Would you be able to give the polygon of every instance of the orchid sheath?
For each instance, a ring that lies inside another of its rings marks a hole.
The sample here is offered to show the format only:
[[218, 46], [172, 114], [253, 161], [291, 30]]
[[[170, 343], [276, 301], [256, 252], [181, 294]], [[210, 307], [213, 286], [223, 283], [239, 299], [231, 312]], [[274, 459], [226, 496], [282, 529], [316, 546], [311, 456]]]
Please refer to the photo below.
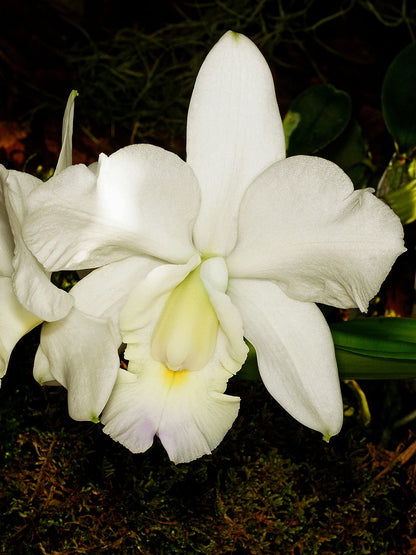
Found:
[[[261, 377], [273, 397], [297, 420], [328, 437], [339, 432], [342, 422], [342, 402], [331, 334], [316, 302], [366, 310], [397, 256], [404, 250], [401, 225], [395, 214], [368, 190], [355, 191], [349, 178], [332, 162], [304, 155], [285, 159], [285, 141], [270, 70], [260, 52], [247, 37], [228, 31], [210, 52], [199, 71], [190, 103], [187, 130], [187, 161], [153, 145], [130, 145], [109, 156], [102, 154], [94, 171], [82, 165], [69, 167], [29, 196], [24, 239], [47, 270], [99, 268], [79, 282], [74, 293], [75, 305], [98, 319], [105, 317], [120, 327], [119, 343], [126, 344], [127, 369], [109, 370], [101, 359], [84, 351], [84, 362], [64, 344], [73, 327], [67, 318], [50, 334], [39, 368], [65, 367], [60, 379], [68, 389], [75, 417], [96, 416], [101, 405], [104, 431], [134, 452], [144, 452], [158, 435], [173, 462], [187, 462], [211, 451], [218, 445], [238, 414], [239, 399], [225, 393], [228, 380], [241, 368], [247, 353], [245, 338], [255, 346]], [[84, 332], [104, 346], [107, 336], [96, 327]], [[117, 374], [113, 390], [108, 398], [108, 372]], [[71, 378], [83, 373], [83, 387], [72, 387]], [[94, 407], [90, 389], [101, 399]]]

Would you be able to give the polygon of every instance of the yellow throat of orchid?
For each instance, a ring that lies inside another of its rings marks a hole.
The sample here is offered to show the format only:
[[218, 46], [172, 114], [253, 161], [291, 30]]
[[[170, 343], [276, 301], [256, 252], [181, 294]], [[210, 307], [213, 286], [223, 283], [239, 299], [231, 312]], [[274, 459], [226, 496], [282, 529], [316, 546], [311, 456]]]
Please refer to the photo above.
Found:
[[219, 324], [217, 315], [210, 301], [208, 294], [200, 277], [200, 266], [198, 266], [171, 292], [160, 316], [153, 334], [151, 347], [152, 357], [164, 364], [168, 370], [174, 371], [191, 370], [198, 370], [204, 367], [211, 357], [215, 348]]

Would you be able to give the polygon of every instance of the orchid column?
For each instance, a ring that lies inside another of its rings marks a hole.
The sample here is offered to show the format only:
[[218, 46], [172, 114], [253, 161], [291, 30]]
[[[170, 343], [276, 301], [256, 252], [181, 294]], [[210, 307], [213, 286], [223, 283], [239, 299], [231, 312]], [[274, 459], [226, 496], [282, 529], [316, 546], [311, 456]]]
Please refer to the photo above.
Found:
[[[149, 145], [131, 145], [109, 156], [101, 155], [96, 169], [81, 165], [70, 167], [31, 194], [27, 202], [30, 213], [24, 229], [25, 241], [48, 271], [97, 268], [77, 285], [77, 306], [115, 323], [115, 338], [120, 331], [129, 369], [106, 368], [105, 375], [86, 349], [84, 360], [65, 360], [65, 384], [82, 411], [71, 410], [73, 418], [82, 418], [92, 400], [91, 392], [79, 387], [87, 374], [93, 377], [89, 383], [98, 396], [115, 379], [115, 385], [106, 403], [102, 403], [104, 431], [134, 452], [144, 452], [158, 435], [173, 462], [186, 462], [213, 451], [237, 417], [240, 399], [224, 394], [228, 380], [243, 366], [247, 350], [244, 337], [255, 346], [261, 377], [273, 397], [296, 419], [328, 438], [339, 432], [342, 424], [342, 402], [331, 334], [316, 302], [365, 310], [397, 257], [404, 249], [400, 222], [390, 209], [374, 197], [372, 190], [355, 191], [349, 178], [333, 163], [318, 158], [301, 156], [285, 159], [285, 141], [270, 70], [260, 52], [247, 37], [228, 31], [212, 49], [199, 71], [189, 108], [187, 134], [187, 162], [160, 148]], [[62, 366], [62, 348], [72, 327], [69, 317], [44, 341], [42, 360], [48, 359], [48, 373]], [[100, 340], [100, 333], [89, 324], [82, 332], [96, 343]], [[38, 363], [35, 373], [41, 379], [44, 365]]]

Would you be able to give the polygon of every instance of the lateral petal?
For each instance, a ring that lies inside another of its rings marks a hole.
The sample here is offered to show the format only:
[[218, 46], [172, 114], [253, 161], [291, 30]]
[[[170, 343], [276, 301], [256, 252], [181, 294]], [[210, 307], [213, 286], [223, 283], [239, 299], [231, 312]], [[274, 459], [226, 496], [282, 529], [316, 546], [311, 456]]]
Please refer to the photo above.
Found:
[[285, 141], [271, 73], [265, 60], [256, 46], [245, 36], [229, 31], [220, 39], [209, 53], [199, 71], [189, 106], [187, 129], [187, 161], [192, 167], [199, 181], [202, 193], [201, 209], [196, 225], [194, 235], [197, 247], [205, 254], [225, 255], [233, 248], [236, 237], [237, 214], [242, 195], [252, 180], [271, 164], [285, 157]]
[[144, 257], [131, 257], [99, 268], [81, 279], [71, 290], [71, 296], [74, 300], [75, 307], [66, 318], [53, 324], [46, 324], [42, 330], [40, 348], [36, 357], [34, 375], [40, 383], [49, 383], [53, 379], [68, 389], [68, 407], [70, 416], [76, 420], [97, 420], [112, 390], [120, 363], [118, 351], [121, 344], [121, 337], [118, 325], [120, 311], [135, 284], [146, 276], [148, 272], [158, 264], [155, 260]]
[[140, 280], [144, 279], [151, 270], [160, 265], [159, 261], [147, 257], [134, 256], [109, 264], [94, 270], [81, 279], [70, 291], [75, 303], [75, 307], [85, 313], [98, 318], [110, 318], [118, 330], [120, 312], [130, 294]]
[[130, 145], [109, 156], [101, 155], [96, 173], [83, 165], [69, 167], [35, 191], [28, 199], [29, 213], [24, 230], [25, 240], [42, 264], [51, 271], [66, 269], [85, 269], [97, 267], [133, 255], [148, 255], [170, 261], [185, 261], [196, 251], [192, 243], [192, 228], [199, 208], [200, 196], [197, 182], [191, 168], [177, 156], [160, 148], [149, 145]]
[[273, 397], [296, 419], [303, 424], [322, 433], [327, 438], [338, 433], [342, 425], [343, 407], [332, 337], [325, 319], [316, 305], [293, 300], [285, 295], [275, 283], [263, 280], [230, 279], [229, 295], [239, 309], [243, 320], [245, 337], [252, 343], [256, 350], [259, 370], [264, 384]]
[[132, 257], [105, 266], [93, 271], [79, 281], [70, 291], [75, 307], [66, 318], [53, 324], [47, 324], [42, 331], [40, 347], [36, 356], [34, 375], [39, 382], [47, 384], [54, 380], [68, 389], [68, 404], [70, 416], [77, 420], [97, 420], [109, 396], [115, 381], [119, 364], [118, 350], [121, 344], [121, 337], [118, 325], [120, 311], [135, 284], [146, 276], [148, 272], [158, 264], [155, 260], [144, 257]]
[[35, 357], [34, 362], [33, 375], [35, 379], [40, 385], [45, 386], [62, 386], [58, 381], [57, 382], [51, 372], [50, 365], [48, 359], [44, 353], [42, 349], [42, 345], [39, 344]]
[[353, 185], [344, 172], [334, 164], [324, 159], [306, 156], [296, 156], [276, 163], [265, 171], [249, 188], [241, 204], [237, 246], [227, 259], [230, 277], [274, 279], [286, 294], [297, 300], [317, 302], [345, 308], [358, 306], [362, 311], [366, 310], [370, 299], [376, 294], [395, 260], [405, 250], [403, 244], [403, 230], [398, 218], [391, 209], [373, 195], [371, 190], [353, 190]]
[[112, 322], [108, 319], [95, 318], [74, 308], [65, 318], [56, 322], [46, 323], [42, 326], [41, 339], [41, 356], [35, 358], [34, 377], [42, 384], [51, 381], [51, 376], [68, 390], [68, 405], [69, 415], [76, 420], [84, 420], [98, 422], [98, 418], [110, 394], [115, 382], [119, 365], [118, 349], [120, 341]]

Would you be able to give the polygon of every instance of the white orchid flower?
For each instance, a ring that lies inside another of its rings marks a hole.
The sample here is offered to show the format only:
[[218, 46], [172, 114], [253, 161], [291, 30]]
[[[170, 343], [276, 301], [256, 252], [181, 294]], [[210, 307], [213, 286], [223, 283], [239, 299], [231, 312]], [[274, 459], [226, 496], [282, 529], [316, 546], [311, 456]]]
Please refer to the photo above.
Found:
[[[88, 304], [83, 303], [82, 297], [86, 284], [90, 285], [94, 277], [85, 278], [71, 289], [70, 294], [58, 288], [50, 282], [51, 273], [42, 266], [27, 247], [22, 235], [22, 226], [27, 216], [26, 198], [33, 192], [47, 186], [42, 181], [31, 175], [21, 172], [4, 170], [3, 177], [5, 192], [7, 196], [10, 219], [16, 244], [13, 262], [14, 269], [12, 281], [20, 303], [38, 317], [36, 323], [44, 321], [41, 332], [41, 340], [35, 357], [34, 376], [42, 385], [62, 385], [68, 388], [70, 395], [68, 401], [70, 414], [75, 414], [78, 419], [96, 421], [113, 388], [119, 365], [118, 347], [121, 341], [118, 325], [118, 313], [116, 321], [108, 317], [105, 311], [104, 294], [100, 295], [100, 311], [91, 315], [90, 304], [92, 295], [88, 294]], [[62, 146], [52, 183], [56, 181], [58, 175], [72, 164], [72, 143], [74, 108], [74, 102], [78, 92], [72, 91], [68, 99], [64, 115], [62, 133]], [[95, 361], [95, 368], [99, 370], [100, 387], [98, 392], [94, 386], [97, 376], [92, 372], [72, 372], [68, 370], [79, 363], [79, 368], [83, 369], [85, 350]], [[55, 337], [63, 328], [65, 332], [66, 342], [50, 344], [50, 336]], [[116, 276], [119, 285], [124, 284], [122, 275], [120, 278], [113, 267], [111, 275]], [[108, 297], [110, 304], [114, 306], [113, 289]], [[123, 294], [118, 303], [123, 301]], [[53, 368], [49, 367], [52, 359]], [[89, 168], [93, 171], [95, 165]]]
[[0, 380], [6, 373], [11, 353], [19, 339], [39, 324], [41, 320], [26, 310], [18, 301], [14, 293], [12, 281], [13, 268], [12, 264], [15, 245], [8, 215], [6, 209], [5, 200], [3, 192], [3, 181], [7, 172], [3, 166], [0, 166], [0, 297], [1, 301], [0, 322]]
[[[12, 350], [19, 339], [39, 324], [45, 319], [58, 319], [66, 315], [72, 304], [70, 297], [50, 284], [50, 273], [46, 272], [28, 250], [22, 238], [22, 226], [25, 215], [24, 199], [37, 187], [44, 183], [39, 179], [26, 173], [12, 170], [8, 171], [4, 166], [0, 165], [0, 290], [1, 303], [0, 324], [0, 378], [4, 376]], [[63, 119], [62, 146], [55, 174], [72, 164], [72, 140], [74, 101], [77, 93], [73, 90], [68, 99]], [[49, 291], [48, 302], [37, 297], [37, 289]], [[13, 283], [19, 283], [20, 299], [16, 297]], [[32, 312], [27, 311], [28, 305]]]
[[[69, 167], [28, 198], [29, 213], [24, 232], [25, 241], [49, 271], [103, 266], [79, 282], [75, 294], [79, 308], [101, 319], [118, 320], [129, 369], [120, 371], [101, 418], [105, 432], [134, 452], [146, 451], [157, 434], [173, 462], [186, 462], [210, 452], [218, 445], [238, 414], [239, 399], [224, 393], [229, 379], [242, 367], [247, 351], [243, 336], [256, 348], [260, 374], [269, 392], [295, 419], [328, 437], [339, 432], [342, 422], [342, 401], [331, 333], [316, 303], [366, 309], [398, 255], [404, 250], [402, 228], [397, 216], [368, 190], [355, 191], [349, 178], [332, 162], [302, 155], [285, 159], [285, 141], [270, 70], [260, 52], [247, 37], [228, 31], [212, 49], [199, 71], [189, 108], [187, 132], [187, 163], [163, 149], [148, 145], [131, 145], [109, 156], [101, 155], [95, 172], [82, 165]], [[106, 337], [96, 328], [82, 327], [83, 357], [73, 354], [71, 323], [68, 319], [48, 337], [46, 357], [50, 369], [61, 367], [73, 404], [73, 417], [87, 414], [93, 400], [85, 388], [92, 388], [98, 396], [108, 378], [86, 346], [89, 337], [105, 347]]]

